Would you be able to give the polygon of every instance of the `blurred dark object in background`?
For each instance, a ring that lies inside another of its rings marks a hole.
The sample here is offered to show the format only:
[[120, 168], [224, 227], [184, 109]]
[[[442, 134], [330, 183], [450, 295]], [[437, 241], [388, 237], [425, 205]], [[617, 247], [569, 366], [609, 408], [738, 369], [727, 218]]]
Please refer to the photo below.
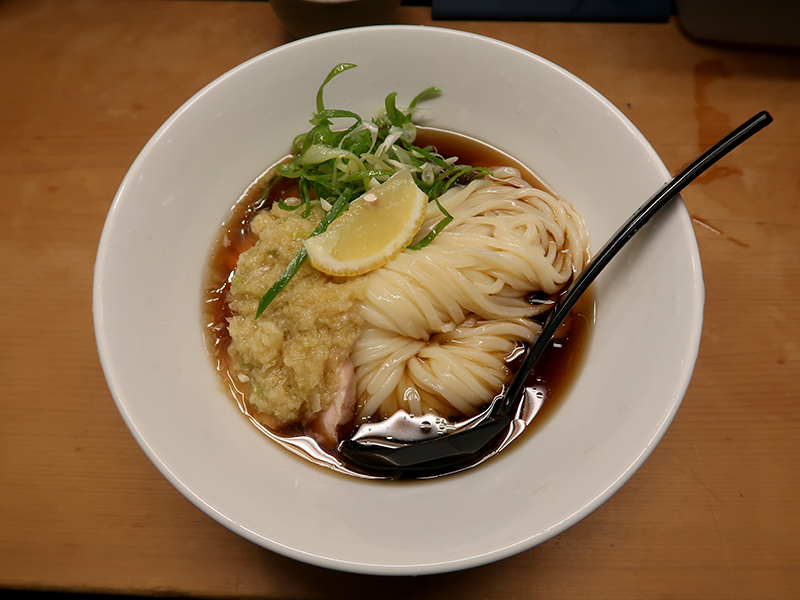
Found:
[[684, 32], [695, 41], [722, 44], [767, 47], [790, 49], [800, 49], [800, 0], [676, 0], [676, 7], [679, 23]]
[[287, 29], [298, 38], [333, 30], [351, 27], [384, 24], [391, 23], [401, 0], [269, 0], [276, 14]]
[[432, 18], [444, 20], [499, 20], [586, 21], [648, 22], [663, 22], [668, 20], [672, 10], [672, 0], [432, 0]]

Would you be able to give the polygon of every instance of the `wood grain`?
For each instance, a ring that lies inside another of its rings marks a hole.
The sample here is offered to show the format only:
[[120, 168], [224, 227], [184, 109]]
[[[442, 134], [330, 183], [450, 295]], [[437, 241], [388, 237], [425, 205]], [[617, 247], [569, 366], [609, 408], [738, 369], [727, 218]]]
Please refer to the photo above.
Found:
[[103, 222], [117, 188], [135, 156], [161, 123], [196, 91], [235, 65], [290, 40], [267, 2], [139, 0], [1, 0], [0, 5], [0, 519], [0, 588], [218, 597], [315, 598], [737, 598], [796, 598], [800, 596], [800, 154], [800, 57], [791, 54], [697, 45], [683, 36], [675, 19], [666, 24], [431, 22], [429, 7], [401, 7], [397, 22], [451, 27], [494, 37], [533, 51], [575, 73], [612, 101], [645, 134], [670, 170], [675, 173], [709, 144], [761, 109], [771, 110], [776, 122], [685, 191], [684, 198], [695, 225], [706, 286], [705, 323], [697, 368], [684, 403], [662, 443], [629, 483], [600, 509], [563, 534], [516, 557], [461, 573], [415, 578], [378, 578], [327, 571], [272, 554], [229, 532], [191, 505], [156, 471], [127, 430], [106, 387], [95, 347], [91, 310], [92, 268]]

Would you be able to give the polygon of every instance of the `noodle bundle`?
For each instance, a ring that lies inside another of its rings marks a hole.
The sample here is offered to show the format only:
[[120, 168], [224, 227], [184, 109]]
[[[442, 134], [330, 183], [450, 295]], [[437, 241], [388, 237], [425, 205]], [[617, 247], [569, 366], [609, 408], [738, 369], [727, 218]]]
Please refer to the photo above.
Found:
[[[430, 411], [446, 416], [472, 416], [499, 391], [510, 376], [506, 360], [520, 342], [532, 342], [541, 328], [532, 318], [549, 307], [527, 301], [532, 292], [555, 294], [584, 267], [588, 251], [588, 235], [583, 221], [571, 204], [524, 182], [513, 168], [495, 169], [495, 177], [475, 180], [463, 188], [451, 189], [438, 200], [453, 220], [426, 248], [403, 252], [388, 264], [366, 275], [366, 292], [362, 303], [363, 329], [351, 352], [357, 383], [357, 419], [387, 418], [399, 409], [418, 415]], [[444, 215], [431, 204], [417, 238], [425, 236]]]

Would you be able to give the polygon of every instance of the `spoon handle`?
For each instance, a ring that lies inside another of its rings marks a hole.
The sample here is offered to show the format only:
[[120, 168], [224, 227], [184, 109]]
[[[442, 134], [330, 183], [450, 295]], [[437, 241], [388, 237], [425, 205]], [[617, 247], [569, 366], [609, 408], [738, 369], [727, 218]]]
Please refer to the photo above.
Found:
[[497, 408], [513, 415], [521, 399], [527, 377], [555, 333], [577, 301], [588, 288], [602, 270], [628, 241], [633, 237], [635, 233], [697, 177], [736, 147], [772, 122], [772, 117], [768, 112], [762, 111], [747, 121], [700, 156], [680, 173], [668, 181], [627, 220], [592, 259], [554, 306], [538, 338], [527, 354], [506, 392], [503, 404]]

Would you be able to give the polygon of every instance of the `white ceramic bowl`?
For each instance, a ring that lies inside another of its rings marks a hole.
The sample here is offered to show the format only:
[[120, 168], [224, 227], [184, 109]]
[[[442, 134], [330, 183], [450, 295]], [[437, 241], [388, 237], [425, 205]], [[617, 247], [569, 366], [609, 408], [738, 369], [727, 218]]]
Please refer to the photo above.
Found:
[[227, 528], [270, 550], [319, 566], [372, 574], [425, 574], [474, 567], [529, 549], [570, 527], [606, 501], [641, 465], [667, 430], [689, 382], [699, 345], [704, 294], [698, 252], [688, 213], [677, 201], [637, 236], [596, 282], [597, 317], [586, 362], [568, 397], [544, 427], [478, 469], [434, 480], [400, 483], [362, 480], [335, 473], [289, 454], [250, 425], [223, 391], [205, 349], [200, 314], [202, 279], [211, 244], [235, 199], [265, 167], [285, 153], [294, 135], [307, 128], [318, 86], [331, 67], [342, 61], [358, 64], [326, 89], [326, 105], [371, 116], [389, 92], [397, 90], [400, 104], [433, 84], [444, 93], [430, 102], [423, 123], [454, 130], [488, 141], [527, 163], [584, 214], [596, 250], [624, 219], [668, 178], [668, 172], [644, 137], [613, 105], [579, 79], [536, 55], [491, 39], [439, 28], [388, 26], [339, 31], [294, 42], [254, 58], [214, 81], [180, 108], [151, 138], [122, 182], [103, 231], [95, 269], [94, 312], [98, 348], [108, 383], [120, 412], [141, 447], [165, 477], [193, 503]]

